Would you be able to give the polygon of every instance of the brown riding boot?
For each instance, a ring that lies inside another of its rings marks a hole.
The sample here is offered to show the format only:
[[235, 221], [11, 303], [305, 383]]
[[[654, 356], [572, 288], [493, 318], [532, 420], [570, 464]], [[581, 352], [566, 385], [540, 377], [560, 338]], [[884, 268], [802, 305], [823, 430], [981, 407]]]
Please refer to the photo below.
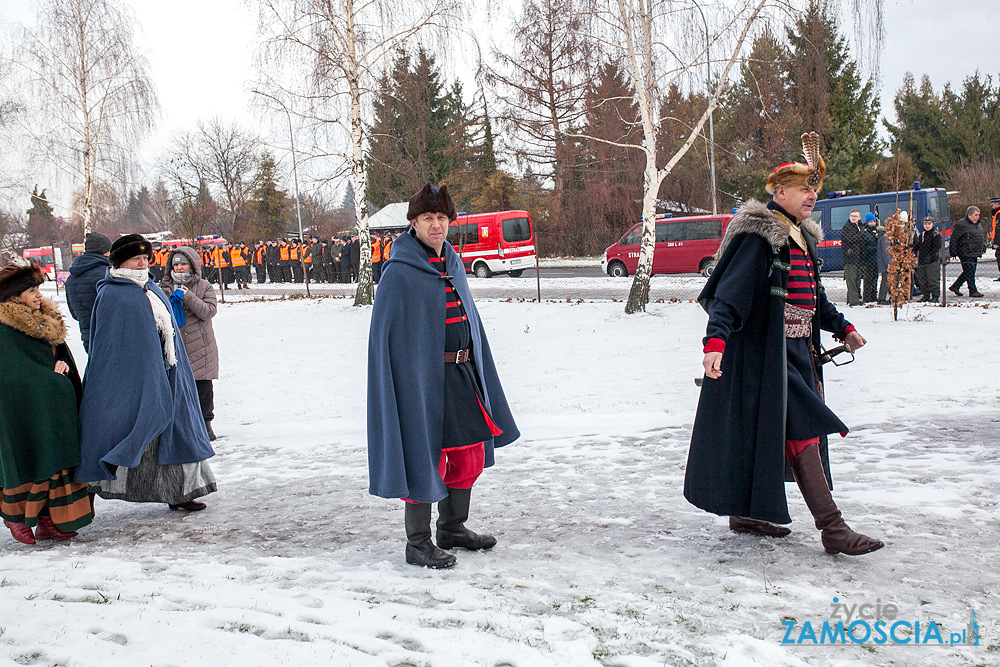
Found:
[[815, 520], [816, 527], [822, 531], [821, 539], [827, 553], [831, 554], [862, 555], [881, 549], [885, 544], [881, 541], [869, 537], [851, 530], [844, 520], [834, 501], [824, 473], [818, 446], [814, 444], [809, 446], [791, 462], [795, 477], [806, 503]]
[[745, 533], [771, 537], [786, 537], [791, 531], [789, 528], [754, 519], [734, 516], [729, 516], [729, 529], [738, 533]]

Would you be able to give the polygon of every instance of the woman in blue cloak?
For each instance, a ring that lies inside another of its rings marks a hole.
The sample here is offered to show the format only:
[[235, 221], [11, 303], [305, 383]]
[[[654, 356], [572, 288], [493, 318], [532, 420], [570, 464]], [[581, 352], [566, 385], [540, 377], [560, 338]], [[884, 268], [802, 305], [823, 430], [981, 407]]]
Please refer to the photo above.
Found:
[[92, 491], [106, 499], [166, 503], [173, 509], [196, 511], [206, 508], [205, 503], [195, 500], [216, 490], [216, 481], [206, 459], [214, 455], [203, 420], [193, 373], [167, 298], [150, 277], [148, 271], [153, 246], [141, 235], [130, 234], [119, 239], [111, 246], [109, 275], [99, 283], [91, 324], [91, 340], [80, 411], [81, 463], [75, 473], [75, 481], [89, 483]]

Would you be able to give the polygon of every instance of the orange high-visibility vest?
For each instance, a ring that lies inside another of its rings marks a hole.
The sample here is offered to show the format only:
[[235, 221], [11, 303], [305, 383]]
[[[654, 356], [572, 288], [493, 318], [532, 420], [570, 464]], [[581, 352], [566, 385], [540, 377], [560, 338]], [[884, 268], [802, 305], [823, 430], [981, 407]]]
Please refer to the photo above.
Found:
[[242, 254], [241, 249], [237, 247], [232, 247], [229, 252], [231, 264], [234, 268], [246, 266], [246, 261]]
[[298, 261], [299, 257], [299, 250], [298, 246], [289, 246], [289, 259], [293, 261]]
[[378, 237], [374, 237], [371, 242], [372, 248], [372, 262], [377, 263], [381, 262], [382, 258], [382, 240]]
[[313, 260], [312, 256], [311, 247], [307, 245], [302, 245], [303, 262], [306, 264], [311, 264]]
[[389, 259], [391, 247], [392, 247], [393, 240], [390, 238], [385, 241], [382, 251], [382, 260], [385, 261]]
[[286, 244], [286, 246], [279, 246], [279, 259], [282, 261], [287, 261], [290, 257], [289, 252], [289, 248]]
[[257, 249], [254, 254], [254, 258], [255, 263], [259, 265], [265, 263], [264, 256], [266, 247], [262, 243]]
[[228, 265], [224, 252], [221, 246], [216, 246], [212, 251], [212, 259], [215, 268], [220, 268], [227, 267]]

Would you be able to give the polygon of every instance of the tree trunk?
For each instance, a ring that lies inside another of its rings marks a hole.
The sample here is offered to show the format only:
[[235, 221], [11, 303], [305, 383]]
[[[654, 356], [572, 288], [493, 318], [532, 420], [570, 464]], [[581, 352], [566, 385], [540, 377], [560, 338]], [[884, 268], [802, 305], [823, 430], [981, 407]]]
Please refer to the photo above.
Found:
[[360, 252], [360, 263], [358, 281], [354, 305], [359, 306], [372, 305], [374, 296], [369, 229], [369, 218], [366, 194], [367, 190], [367, 175], [364, 154], [364, 138], [361, 114], [361, 99], [360, 68], [356, 54], [356, 27], [354, 21], [354, 0], [347, 0], [345, 8], [347, 23], [346, 33], [348, 81], [351, 105], [351, 141], [352, 145], [351, 168]]

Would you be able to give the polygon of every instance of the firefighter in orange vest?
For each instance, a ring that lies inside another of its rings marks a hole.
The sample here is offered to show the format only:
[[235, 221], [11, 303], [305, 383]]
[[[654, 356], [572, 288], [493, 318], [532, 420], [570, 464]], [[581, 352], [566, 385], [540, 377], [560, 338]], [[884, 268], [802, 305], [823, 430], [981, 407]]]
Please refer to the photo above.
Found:
[[211, 261], [211, 265], [215, 268], [219, 284], [226, 288], [232, 280], [228, 259], [228, 251], [221, 245], [215, 245], [210, 252]]
[[371, 238], [371, 243], [372, 249], [371, 254], [373, 283], [377, 284], [379, 281], [381, 276], [382, 248], [382, 237], [374, 233]]
[[211, 253], [211, 249], [207, 246], [202, 246], [198, 251], [202, 260], [202, 265], [204, 272], [204, 278], [210, 282], [217, 282], [218, 271], [214, 266]]
[[386, 237], [383, 243], [382, 254], [382, 262], [389, 260], [391, 248], [395, 237], [390, 233]]
[[260, 241], [255, 244], [253, 255], [253, 263], [256, 274], [258, 284], [264, 284], [266, 280], [266, 251], [267, 247], [264, 241]]
[[228, 255], [229, 262], [232, 269], [232, 273], [238, 289], [242, 289], [247, 288], [250, 280], [250, 276], [246, 258], [241, 247], [234, 245], [229, 248]]
[[[994, 198], [990, 200], [992, 221], [993, 225], [992, 244], [993, 250], [994, 248], [998, 267], [998, 271], [1000, 271], [1000, 236], [998, 233], [997, 225], [1000, 224], [1000, 198]], [[1000, 276], [995, 280], [1000, 282]]]
[[290, 250], [289, 245], [286, 239], [281, 239], [279, 243], [279, 268], [280, 282], [290, 282], [291, 273], [290, 262]]
[[301, 251], [299, 239], [294, 239], [289, 245], [289, 253], [290, 265], [292, 273], [292, 280], [297, 283], [302, 282], [303, 278], [302, 273], [302, 265], [300, 261], [300, 253]]

